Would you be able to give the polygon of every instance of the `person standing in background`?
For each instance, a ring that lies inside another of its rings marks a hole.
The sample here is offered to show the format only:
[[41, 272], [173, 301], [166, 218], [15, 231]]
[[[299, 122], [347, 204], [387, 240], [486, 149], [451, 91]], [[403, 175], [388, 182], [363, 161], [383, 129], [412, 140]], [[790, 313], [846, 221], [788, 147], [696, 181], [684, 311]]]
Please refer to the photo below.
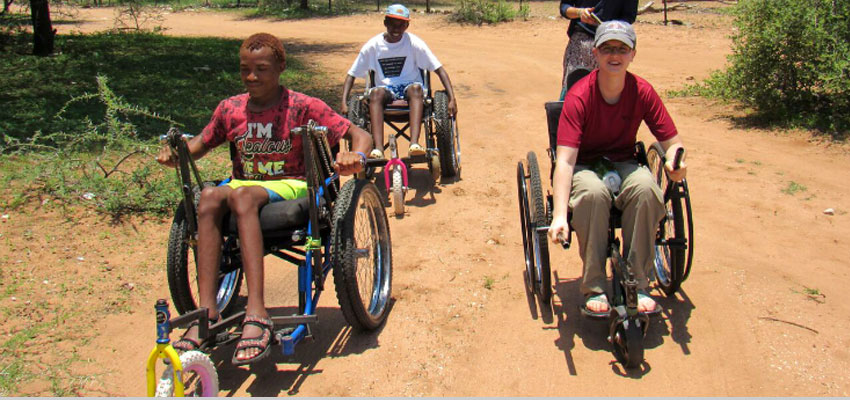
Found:
[[613, 20], [625, 21], [631, 24], [636, 20], [638, 0], [560, 0], [560, 15], [570, 21], [567, 33], [569, 40], [564, 52], [563, 63], [563, 70], [561, 92], [559, 100], [563, 100], [566, 92], [568, 79], [571, 73], [577, 69], [585, 69], [591, 71], [597, 67], [596, 60], [592, 53], [594, 38], [597, 26], [603, 22]]

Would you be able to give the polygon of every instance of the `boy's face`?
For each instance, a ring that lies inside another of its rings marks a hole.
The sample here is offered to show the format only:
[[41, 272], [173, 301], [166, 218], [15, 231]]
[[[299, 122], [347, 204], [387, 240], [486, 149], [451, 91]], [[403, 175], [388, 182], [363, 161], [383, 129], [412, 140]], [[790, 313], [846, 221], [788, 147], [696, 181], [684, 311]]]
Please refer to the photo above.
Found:
[[266, 46], [256, 50], [241, 49], [239, 54], [240, 56], [240, 71], [242, 81], [251, 97], [264, 98], [276, 92], [279, 85], [279, 79], [281, 74], [285, 68], [285, 64], [277, 61], [272, 50]]
[[409, 21], [405, 21], [400, 19], [387, 17], [384, 20], [384, 25], [387, 30], [385, 37], [386, 41], [391, 43], [395, 43], [401, 40], [403, 34], [409, 26]]

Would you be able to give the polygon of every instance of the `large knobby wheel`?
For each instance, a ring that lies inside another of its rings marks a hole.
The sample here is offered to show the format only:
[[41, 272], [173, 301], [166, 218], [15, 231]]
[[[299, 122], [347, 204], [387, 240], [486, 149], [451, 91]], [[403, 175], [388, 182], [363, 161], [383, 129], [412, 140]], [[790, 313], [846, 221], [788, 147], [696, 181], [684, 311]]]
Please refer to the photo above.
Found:
[[[687, 276], [686, 260], [689, 264], [693, 243], [692, 227], [691, 223], [689, 199], [678, 196], [670, 196], [665, 203], [665, 215], [660, 223], [656, 239], [654, 266], [658, 285], [667, 296], [673, 295], [680, 287]], [[667, 189], [669, 180], [664, 169], [665, 158], [663, 149], [658, 142], [652, 144], [647, 153], [648, 167], [662, 191]], [[685, 208], [687, 208], [687, 221], [685, 217]], [[687, 231], [685, 226], [687, 222]]]
[[448, 110], [448, 94], [444, 91], [436, 91], [434, 98], [434, 110], [437, 145], [439, 152], [443, 177], [451, 178], [460, 176], [461, 168], [459, 136], [455, 119], [451, 116]]
[[[218, 375], [215, 366], [207, 355], [199, 351], [188, 351], [180, 355], [180, 358], [183, 369], [182, 376], [184, 388], [184, 396], [189, 397], [217, 397], [219, 389]], [[162, 374], [156, 390], [156, 397], [174, 397], [174, 373], [173, 368], [170, 364]]]
[[368, 131], [369, 116], [364, 103], [360, 100], [360, 96], [356, 95], [350, 95], [348, 102], [348, 114], [347, 116], [350, 122], [363, 129]]
[[[530, 232], [531, 245], [536, 278], [534, 282], [535, 290], [539, 297], [539, 301], [544, 305], [549, 305], [552, 297], [551, 272], [549, 260], [548, 244], [546, 232], [539, 232], [535, 231]], [[534, 152], [529, 152], [527, 157], [529, 177], [528, 188], [528, 203], [531, 226], [537, 227], [549, 225], [545, 199], [543, 198], [542, 184], [538, 161]]]
[[[196, 249], [189, 245], [189, 236], [186, 212], [182, 202], [176, 210], [169, 235], [167, 255], [167, 277], [172, 299], [177, 310], [181, 315], [196, 309], [199, 303], [197, 280]], [[241, 260], [239, 252], [238, 240], [234, 238], [225, 238], [222, 251], [216, 301], [219, 312], [223, 315], [229, 314], [235, 305], [242, 282]], [[196, 189], [195, 203], [197, 208], [200, 191]], [[207, 182], [205, 186], [214, 184]]]
[[332, 254], [334, 282], [340, 306], [346, 320], [353, 328], [361, 330], [374, 330], [386, 320], [391, 292], [392, 264], [391, 241], [387, 219], [379, 192], [372, 182], [364, 180], [350, 180], [343, 187], [334, 205], [332, 221]]
[[535, 278], [533, 258], [534, 253], [531, 247], [532, 241], [530, 235], [532, 228], [530, 225], [531, 221], [531, 217], [529, 213], [528, 187], [526, 180], [525, 172], [522, 160], [517, 163], [517, 186], [520, 221], [522, 236], [525, 265], [524, 278], [526, 286], [526, 291], [530, 298], [534, 296], [534, 285]]

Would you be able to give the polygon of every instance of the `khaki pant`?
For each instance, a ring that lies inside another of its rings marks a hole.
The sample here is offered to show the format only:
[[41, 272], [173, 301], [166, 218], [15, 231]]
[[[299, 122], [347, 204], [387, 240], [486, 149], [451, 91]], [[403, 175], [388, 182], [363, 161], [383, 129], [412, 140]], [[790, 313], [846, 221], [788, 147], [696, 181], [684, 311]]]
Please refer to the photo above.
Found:
[[[655, 250], [655, 238], [659, 223], [665, 212], [662, 193], [649, 170], [632, 161], [613, 163], [622, 180], [620, 192], [613, 201], [615, 206], [622, 211], [622, 244], [627, 259], [632, 265], [640, 289], [648, 289], [648, 277], [654, 262]], [[577, 165], [573, 176], [570, 200], [569, 204], [572, 211], [570, 224], [577, 235], [581, 256], [584, 266], [581, 290], [583, 294], [604, 293], [606, 277], [605, 265], [607, 257], [609, 217], [612, 200], [612, 195], [597, 175], [585, 165]]]

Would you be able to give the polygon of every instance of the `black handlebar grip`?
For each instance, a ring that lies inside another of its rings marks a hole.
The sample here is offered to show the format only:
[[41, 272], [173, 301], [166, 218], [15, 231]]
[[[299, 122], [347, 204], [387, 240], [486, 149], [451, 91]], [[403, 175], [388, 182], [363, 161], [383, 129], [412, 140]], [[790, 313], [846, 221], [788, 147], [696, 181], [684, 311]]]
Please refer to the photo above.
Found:
[[681, 162], [684, 155], [685, 150], [683, 147], [679, 147], [676, 151], [673, 162], [673, 169], [676, 170], [680, 168]]

